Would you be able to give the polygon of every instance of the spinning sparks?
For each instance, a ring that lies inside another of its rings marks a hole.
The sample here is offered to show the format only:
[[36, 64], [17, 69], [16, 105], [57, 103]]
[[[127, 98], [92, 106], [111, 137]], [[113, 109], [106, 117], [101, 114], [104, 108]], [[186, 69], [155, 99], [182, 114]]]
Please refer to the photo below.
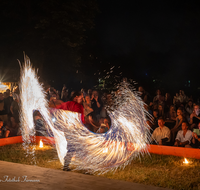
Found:
[[[126, 166], [134, 157], [139, 155], [139, 153], [147, 151], [147, 144], [149, 141], [149, 133], [148, 126], [146, 123], [146, 112], [144, 108], [144, 104], [136, 92], [133, 92], [126, 83], [122, 83], [119, 87], [118, 93], [113, 95], [112, 105], [107, 109], [112, 122], [109, 132], [102, 134], [97, 134], [90, 131], [84, 126], [81, 120], [81, 115], [78, 113], [55, 109], [49, 109], [45, 98], [45, 94], [42, 87], [39, 83], [35, 72], [31, 67], [30, 61], [28, 57], [25, 57], [25, 63], [22, 69], [20, 89], [21, 107], [21, 123], [23, 131], [23, 137], [24, 141], [29, 141], [31, 136], [35, 135], [35, 131], [33, 119], [33, 111], [38, 110], [43, 117], [47, 131], [52, 132], [55, 139], [56, 148], [59, 158], [62, 164], [64, 164], [64, 156], [71, 154], [71, 156], [76, 158], [70, 162], [76, 170], [81, 170], [83, 169], [91, 173], [96, 172], [106, 172], [112, 169], [115, 169]], [[75, 151], [71, 152], [67, 150], [67, 142]]]

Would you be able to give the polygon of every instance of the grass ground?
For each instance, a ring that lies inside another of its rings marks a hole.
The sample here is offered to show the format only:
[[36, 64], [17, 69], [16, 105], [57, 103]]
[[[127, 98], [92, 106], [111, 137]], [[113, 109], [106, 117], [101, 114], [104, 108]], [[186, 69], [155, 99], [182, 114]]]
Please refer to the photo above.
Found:
[[[183, 164], [183, 158], [179, 157], [158, 155], [150, 154], [152, 155], [146, 155], [140, 159], [139, 158], [135, 159], [132, 163], [122, 170], [117, 170], [115, 173], [111, 172], [101, 175], [101, 176], [112, 179], [117, 179], [132, 182], [163, 187], [180, 190], [194, 190], [192, 189], [200, 190], [200, 160], [192, 159], [188, 159], [191, 163], [188, 165]], [[17, 163], [28, 164], [35, 164], [35, 162], [38, 166], [45, 167], [55, 169], [61, 169], [61, 165], [58, 159], [57, 154], [55, 149], [50, 146], [46, 146], [42, 149], [36, 148], [35, 155], [31, 156], [26, 156], [25, 152], [21, 144], [16, 144], [0, 147], [0, 160], [13, 162]]]

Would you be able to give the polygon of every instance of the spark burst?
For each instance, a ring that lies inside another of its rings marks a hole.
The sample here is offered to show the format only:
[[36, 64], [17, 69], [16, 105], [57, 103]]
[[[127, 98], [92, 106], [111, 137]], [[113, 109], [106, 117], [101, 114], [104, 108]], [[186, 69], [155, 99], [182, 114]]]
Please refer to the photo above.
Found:
[[[35, 135], [35, 131], [33, 119], [33, 111], [38, 110], [41, 114], [46, 124], [46, 129], [53, 132], [57, 151], [60, 162], [64, 165], [64, 158], [66, 154], [74, 154], [70, 156], [76, 158], [71, 161], [74, 170], [84, 170], [90, 173], [99, 172], [101, 173], [116, 169], [120, 167], [124, 167], [131, 162], [134, 157], [138, 156], [142, 153], [147, 152], [147, 145], [150, 135], [146, 121], [146, 112], [143, 101], [140, 98], [137, 92], [132, 90], [126, 82], [119, 85], [117, 93], [113, 94], [112, 101], [113, 99], [112, 106], [107, 108], [111, 121], [111, 126], [109, 132], [102, 134], [97, 134], [90, 131], [85, 127], [81, 121], [81, 115], [78, 113], [55, 109], [49, 109], [45, 97], [45, 93], [42, 86], [39, 84], [36, 72], [31, 66], [30, 59], [25, 55], [25, 62], [23, 67], [21, 70], [20, 93], [21, 105], [21, 122], [23, 138], [25, 142], [30, 142], [30, 137]], [[67, 150], [67, 142], [75, 148], [75, 153]]]

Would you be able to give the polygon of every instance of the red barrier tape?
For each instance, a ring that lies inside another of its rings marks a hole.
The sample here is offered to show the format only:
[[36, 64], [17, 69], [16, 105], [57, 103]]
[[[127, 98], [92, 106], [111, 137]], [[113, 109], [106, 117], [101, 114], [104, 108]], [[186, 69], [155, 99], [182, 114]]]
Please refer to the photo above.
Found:
[[[200, 149], [188, 148], [177, 147], [169, 146], [151, 145], [149, 145], [148, 148], [149, 153], [164, 155], [170, 155], [183, 157], [200, 159]], [[11, 144], [21, 143], [23, 142], [22, 137], [23, 136], [18, 136], [14, 137], [4, 138], [0, 139], [0, 146], [3, 146]], [[37, 136], [31, 139], [37, 143], [39, 143], [40, 140], [42, 140], [44, 144], [55, 144], [55, 141], [53, 137], [51, 137]], [[135, 149], [133, 144], [131, 143], [127, 143], [127, 150], [131, 151]], [[126, 145], [122, 143], [121, 146], [125, 146]]]

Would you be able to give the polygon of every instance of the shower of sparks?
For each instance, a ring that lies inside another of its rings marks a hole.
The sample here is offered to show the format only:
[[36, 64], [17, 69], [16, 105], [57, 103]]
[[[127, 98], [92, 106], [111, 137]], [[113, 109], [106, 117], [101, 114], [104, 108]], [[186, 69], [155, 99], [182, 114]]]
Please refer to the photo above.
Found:
[[[102, 173], [122, 167], [122, 168], [129, 164], [134, 157], [138, 156], [142, 153], [147, 152], [147, 145], [150, 135], [146, 121], [146, 112], [144, 108], [144, 104], [137, 93], [130, 88], [127, 83], [121, 83], [118, 87], [117, 93], [113, 93], [112, 100], [112, 105], [107, 108], [108, 113], [111, 120], [111, 125], [110, 129], [107, 133], [97, 134], [90, 131], [83, 125], [80, 114], [74, 112], [56, 109], [49, 109], [45, 97], [45, 93], [42, 86], [38, 81], [37, 75], [31, 66], [30, 59], [25, 56], [25, 63], [21, 71], [20, 93], [21, 105], [21, 117], [22, 133], [24, 141], [29, 142], [30, 140], [30, 136], [35, 136], [35, 130], [33, 118], [33, 114], [34, 110], [38, 110], [43, 117], [47, 131], [54, 135], [57, 152], [61, 163], [64, 164], [64, 158], [66, 154], [73, 154], [71, 164], [75, 170], [84, 170], [90, 173], [98, 172]], [[75, 148], [76, 152], [71, 152], [67, 150], [67, 142]]]

